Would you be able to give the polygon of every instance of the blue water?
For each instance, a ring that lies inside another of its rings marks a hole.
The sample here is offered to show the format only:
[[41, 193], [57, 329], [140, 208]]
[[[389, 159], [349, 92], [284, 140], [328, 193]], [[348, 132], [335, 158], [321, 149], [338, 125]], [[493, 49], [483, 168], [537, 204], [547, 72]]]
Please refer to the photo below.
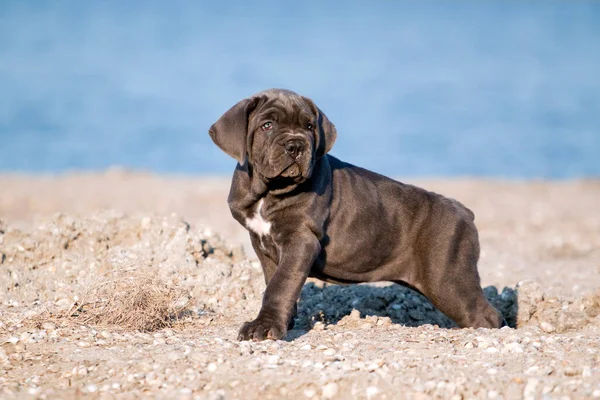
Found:
[[562, 178], [600, 175], [600, 2], [531, 2], [271, 1], [218, 2], [198, 1], [50, 1], [0, 1], [0, 171], [55, 172], [84, 169], [102, 169], [114, 165], [159, 172], [193, 174], [229, 174], [235, 163], [211, 143], [206, 130], [222, 113], [240, 99], [267, 87], [286, 87], [313, 98], [337, 126], [339, 135], [332, 153], [345, 160], [387, 174], [410, 176], [473, 176]]

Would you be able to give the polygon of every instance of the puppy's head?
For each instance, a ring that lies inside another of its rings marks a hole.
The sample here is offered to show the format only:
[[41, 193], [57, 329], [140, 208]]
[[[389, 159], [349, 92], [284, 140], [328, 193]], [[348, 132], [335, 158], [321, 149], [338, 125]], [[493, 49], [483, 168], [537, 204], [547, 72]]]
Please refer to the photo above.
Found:
[[268, 180], [286, 179], [298, 183], [310, 178], [315, 162], [330, 150], [336, 140], [336, 129], [321, 110], [309, 99], [287, 90], [279, 89], [271, 89], [256, 94], [239, 102], [230, 109], [208, 130], [213, 141], [226, 153], [234, 158], [243, 166], [247, 161], [252, 169]]

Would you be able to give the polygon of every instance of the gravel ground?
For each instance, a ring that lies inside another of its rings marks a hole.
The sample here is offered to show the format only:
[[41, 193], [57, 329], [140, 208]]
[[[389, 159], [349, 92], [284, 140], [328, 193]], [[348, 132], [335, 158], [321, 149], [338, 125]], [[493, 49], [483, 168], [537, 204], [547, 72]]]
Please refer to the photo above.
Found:
[[[519, 183], [471, 181], [438, 181], [424, 186], [456, 197], [475, 210], [482, 240], [481, 274], [487, 297], [504, 314], [512, 327], [498, 330], [457, 329], [422, 296], [402, 286], [389, 284], [336, 286], [310, 280], [302, 291], [295, 328], [284, 341], [236, 342], [239, 325], [257, 314], [264, 285], [260, 267], [251, 252], [243, 252], [244, 240], [220, 202], [225, 198], [227, 180], [172, 179], [123, 173], [96, 176], [38, 177], [0, 176], [0, 260], [0, 398], [130, 398], [134, 397], [222, 399], [233, 398], [362, 398], [366, 399], [395, 398], [600, 398], [600, 294], [598, 290], [600, 258], [600, 216], [597, 210], [600, 188], [599, 182], [541, 182]], [[134, 319], [110, 319], [115, 312]], [[78, 186], [82, 194], [71, 193]]]

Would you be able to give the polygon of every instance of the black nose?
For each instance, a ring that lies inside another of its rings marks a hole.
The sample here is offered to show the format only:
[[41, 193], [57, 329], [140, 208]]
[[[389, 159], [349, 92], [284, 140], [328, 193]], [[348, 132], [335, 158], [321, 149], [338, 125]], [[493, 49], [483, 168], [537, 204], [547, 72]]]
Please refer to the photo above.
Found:
[[294, 157], [298, 156], [304, 149], [304, 144], [302, 140], [294, 139], [290, 140], [285, 143], [285, 148], [287, 153]]

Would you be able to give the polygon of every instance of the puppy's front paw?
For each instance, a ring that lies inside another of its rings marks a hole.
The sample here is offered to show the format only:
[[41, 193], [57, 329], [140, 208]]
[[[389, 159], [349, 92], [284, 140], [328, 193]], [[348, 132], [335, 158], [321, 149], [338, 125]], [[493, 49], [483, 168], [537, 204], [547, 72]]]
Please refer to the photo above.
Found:
[[248, 340], [261, 341], [267, 339], [279, 340], [284, 338], [287, 332], [286, 326], [266, 318], [260, 316], [253, 321], [244, 323], [239, 331], [238, 340]]

